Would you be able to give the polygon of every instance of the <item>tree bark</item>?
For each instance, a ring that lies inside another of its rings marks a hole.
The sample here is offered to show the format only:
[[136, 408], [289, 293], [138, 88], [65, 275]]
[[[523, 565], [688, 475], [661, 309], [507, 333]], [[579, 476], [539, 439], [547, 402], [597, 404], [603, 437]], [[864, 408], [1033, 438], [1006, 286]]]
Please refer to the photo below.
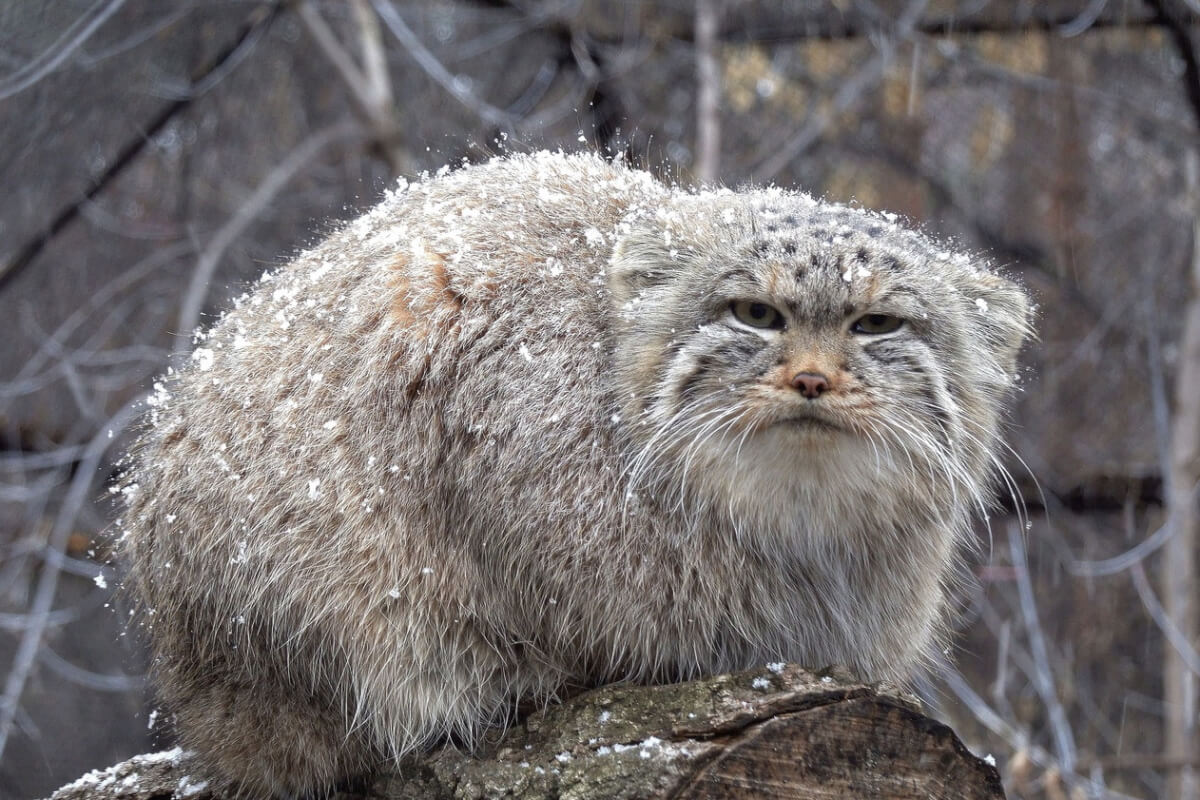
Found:
[[[1194, 647], [1199, 625], [1195, 594], [1196, 569], [1195, 556], [1200, 521], [1197, 517], [1196, 488], [1200, 478], [1200, 378], [1200, 244], [1193, 242], [1192, 269], [1184, 328], [1179, 348], [1179, 369], [1176, 379], [1167, 486], [1169, 521], [1174, 530], [1163, 550], [1162, 572], [1163, 603], [1169, 619], [1187, 643]], [[1196, 720], [1197, 702], [1195, 677], [1179, 650], [1168, 640], [1164, 640], [1163, 674], [1165, 707], [1164, 726], [1165, 756], [1185, 764], [1170, 774], [1167, 795], [1170, 800], [1196, 800], [1198, 788], [1195, 770], [1185, 765], [1196, 753]], [[1191, 203], [1200, 209], [1200, 179], [1195, 151], [1187, 153], [1186, 174]], [[1199, 221], [1195, 224], [1194, 237], [1200, 237]]]
[[[450, 746], [404, 759], [394, 773], [379, 776], [359, 790], [339, 793], [340, 800], [448, 800], [452, 798], [571, 798], [579, 800], [794, 798], [854, 797], [858, 798], [992, 800], [1004, 797], [997, 768], [970, 753], [948, 727], [922, 714], [916, 701], [893, 687], [863, 684], [841, 674], [815, 674], [790, 665], [770, 665], [765, 668], [673, 685], [653, 687], [611, 686], [592, 691], [535, 714], [470, 755]], [[55, 793], [52, 800], [148, 800], [172, 796], [200, 800], [221, 799], [194, 773], [188, 755], [177, 750], [135, 758], [103, 771], [92, 772]]]

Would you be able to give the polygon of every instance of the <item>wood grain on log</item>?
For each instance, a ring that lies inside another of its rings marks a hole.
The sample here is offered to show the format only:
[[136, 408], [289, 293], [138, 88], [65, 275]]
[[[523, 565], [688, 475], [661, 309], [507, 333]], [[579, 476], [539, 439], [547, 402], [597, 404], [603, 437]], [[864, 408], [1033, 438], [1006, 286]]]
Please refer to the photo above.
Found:
[[[700, 800], [853, 798], [991, 800], [1004, 797], [996, 768], [971, 754], [948, 727], [922, 714], [916, 701], [890, 687], [864, 684], [841, 674], [817, 674], [782, 664], [685, 683], [658, 687], [610, 686], [591, 691], [539, 712], [471, 754], [448, 747], [404, 759], [395, 772], [378, 777], [360, 792], [340, 792], [341, 800], [457, 800], [495, 798], [531, 800]], [[221, 800], [192, 770], [187, 753], [173, 752], [135, 758], [104, 771], [94, 772], [56, 792], [52, 800], [155, 800], [168, 797]]]

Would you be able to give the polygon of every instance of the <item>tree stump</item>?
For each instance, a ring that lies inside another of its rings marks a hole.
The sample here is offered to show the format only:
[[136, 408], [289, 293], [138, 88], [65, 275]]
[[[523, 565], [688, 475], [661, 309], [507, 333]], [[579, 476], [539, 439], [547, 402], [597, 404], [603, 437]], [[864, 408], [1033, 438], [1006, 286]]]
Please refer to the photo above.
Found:
[[[480, 800], [500, 797], [527, 800], [699, 800], [852, 798], [990, 800], [1004, 797], [997, 768], [970, 753], [950, 728], [924, 715], [916, 700], [889, 686], [864, 684], [837, 672], [816, 674], [791, 665], [773, 664], [763, 668], [667, 686], [607, 686], [534, 714], [470, 754], [448, 747], [405, 758], [394, 772], [376, 777], [360, 790], [339, 792], [339, 800]], [[193, 773], [188, 754], [178, 750], [136, 757], [103, 771], [93, 772], [54, 793], [53, 800], [163, 800], [167, 797], [224, 800]]]

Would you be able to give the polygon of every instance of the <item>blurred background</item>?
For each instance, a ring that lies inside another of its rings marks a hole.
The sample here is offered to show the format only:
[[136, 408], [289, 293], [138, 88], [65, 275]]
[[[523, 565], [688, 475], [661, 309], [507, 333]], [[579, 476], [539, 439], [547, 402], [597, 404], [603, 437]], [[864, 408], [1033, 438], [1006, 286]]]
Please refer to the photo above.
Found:
[[958, 247], [985, 253], [1037, 295], [1040, 339], [1026, 349], [1006, 460], [1013, 480], [980, 528], [953, 649], [917, 686], [937, 716], [951, 723], [975, 752], [994, 756], [1012, 798], [1188, 798], [1198, 796], [1196, 498], [1200, 469], [1200, 166], [1200, 0], [838, 0], [831, 2], [724, 0], [175, 0], [0, 1], [0, 797], [40, 797], [81, 773], [170, 742], [152, 739], [153, 704], [136, 644], [125, 640], [105, 536], [114, 511], [106, 488], [135, 416], [132, 405], [201, 326], [254, 278], [373, 203], [395, 178], [516, 150], [597, 148], [682, 182], [781, 183], [838, 201], [897, 212]]

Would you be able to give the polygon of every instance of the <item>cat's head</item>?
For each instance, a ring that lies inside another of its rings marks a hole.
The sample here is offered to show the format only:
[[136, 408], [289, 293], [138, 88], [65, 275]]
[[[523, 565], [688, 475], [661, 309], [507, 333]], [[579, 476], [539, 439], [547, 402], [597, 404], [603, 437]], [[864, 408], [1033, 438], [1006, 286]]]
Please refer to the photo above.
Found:
[[658, 481], [725, 493], [733, 504], [752, 509], [839, 494], [853, 507], [874, 482], [880, 493], [920, 507], [936, 500], [957, 516], [986, 491], [1002, 403], [1015, 378], [1017, 350], [1029, 332], [1029, 302], [1020, 287], [883, 216], [818, 202], [799, 194], [768, 190], [680, 195], [668, 207], [628, 222], [614, 251], [608, 277], [619, 332], [615, 365], [619, 396], [632, 436], [631, 480], [637, 485]]

